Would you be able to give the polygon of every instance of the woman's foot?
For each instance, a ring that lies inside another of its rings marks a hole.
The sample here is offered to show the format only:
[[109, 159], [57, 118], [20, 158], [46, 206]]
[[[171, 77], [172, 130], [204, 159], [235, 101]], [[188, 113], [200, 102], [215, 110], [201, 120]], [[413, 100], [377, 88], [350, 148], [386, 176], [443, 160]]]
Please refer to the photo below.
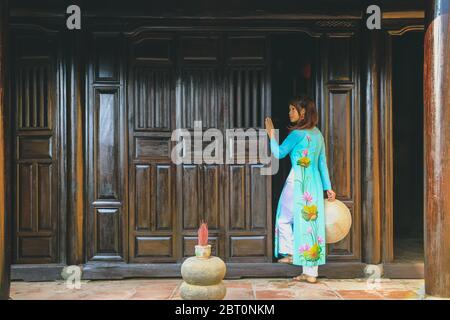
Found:
[[313, 276], [311, 276], [304, 274], [302, 274], [293, 278], [294, 281], [305, 281], [309, 283], [315, 283], [317, 282], [317, 278]]
[[291, 264], [293, 263], [293, 260], [291, 255], [288, 255], [278, 260], [278, 263], [282, 263]]

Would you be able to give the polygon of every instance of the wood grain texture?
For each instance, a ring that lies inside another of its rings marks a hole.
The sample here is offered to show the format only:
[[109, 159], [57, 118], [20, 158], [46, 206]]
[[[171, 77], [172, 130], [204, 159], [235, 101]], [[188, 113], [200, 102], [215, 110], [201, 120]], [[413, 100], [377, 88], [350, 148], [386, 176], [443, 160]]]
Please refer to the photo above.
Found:
[[327, 161], [333, 188], [337, 195], [337, 199], [343, 201], [348, 207], [352, 215], [353, 223], [349, 233], [342, 241], [327, 246], [327, 253], [329, 261], [361, 261], [361, 211], [360, 190], [361, 186], [360, 157], [360, 136], [361, 124], [359, 106], [360, 102], [359, 91], [360, 85], [358, 48], [360, 41], [357, 34], [350, 32], [348, 33], [328, 33], [323, 35], [320, 40], [319, 53], [320, 60], [318, 94], [318, 109], [320, 116], [320, 127], [324, 136], [327, 153]]
[[[208, 164], [200, 162], [202, 154], [193, 153], [193, 163], [176, 166], [170, 163], [170, 155], [175, 143], [170, 141], [170, 131], [176, 128], [183, 128], [192, 131], [196, 120], [202, 121], [202, 129], [249, 128], [261, 127], [263, 115], [267, 114], [270, 91], [267, 83], [269, 79], [268, 41], [265, 36], [249, 35], [243, 37], [206, 33], [188, 34], [139, 32], [129, 36], [130, 49], [129, 114], [129, 146], [133, 152], [129, 154], [130, 200], [130, 262], [167, 262], [180, 261], [188, 251], [185, 245], [194, 241], [200, 220], [207, 219], [217, 255], [225, 259], [234, 259], [252, 261], [271, 261], [271, 239], [270, 208], [268, 202], [270, 177], [259, 175], [260, 165], [256, 163], [228, 164]], [[232, 242], [234, 235], [246, 236], [248, 241]], [[239, 255], [232, 257], [232, 246], [235, 242], [235, 248], [242, 246]], [[155, 249], [153, 254], [148, 250], [139, 250], [150, 246]], [[246, 40], [255, 45], [238, 46]], [[251, 248], [255, 248], [258, 255], [250, 253]], [[251, 241], [253, 237], [260, 237], [259, 241]], [[259, 249], [254, 244], [262, 244]]]
[[424, 100], [425, 110], [424, 115], [425, 177], [425, 289], [427, 294], [445, 297], [450, 297], [450, 237], [450, 198], [448, 194], [450, 187], [450, 80], [450, 2], [445, 0], [430, 0], [427, 9], [427, 21], [425, 37], [424, 72]]
[[[178, 218], [176, 200], [182, 195], [174, 191], [178, 182], [176, 166], [171, 163], [170, 157], [172, 149], [171, 132], [175, 127], [175, 119], [182, 120], [175, 100], [175, 75], [174, 65], [176, 60], [174, 48], [175, 44], [172, 34], [161, 33], [153, 34], [144, 33], [126, 39], [129, 75], [128, 88], [128, 124], [129, 164], [128, 168], [129, 186], [128, 193], [130, 201], [129, 206], [129, 227], [128, 231], [129, 263], [142, 263], [175, 262], [182, 254], [182, 235], [177, 231], [181, 222]], [[194, 97], [199, 98], [198, 91], [190, 90]], [[191, 212], [198, 214], [197, 208]]]
[[382, 85], [381, 90], [381, 105], [380, 118], [382, 146], [381, 170], [382, 180], [382, 231], [382, 262], [392, 262], [394, 259], [394, 246], [393, 187], [394, 172], [393, 171], [393, 136], [392, 132], [393, 126], [392, 114], [393, 110], [392, 96], [393, 92], [392, 75], [392, 36], [386, 33], [383, 38], [384, 44], [384, 54], [385, 58], [382, 65], [381, 80]]
[[[60, 73], [58, 67], [58, 52], [60, 44], [58, 34], [35, 26], [26, 27], [14, 26], [11, 33], [11, 44], [10, 49], [14, 54], [10, 64], [12, 69], [11, 78], [11, 101], [15, 115], [12, 125], [14, 130], [13, 135], [15, 157], [14, 162], [14, 205], [13, 234], [15, 241], [13, 241], [13, 263], [57, 263], [65, 254], [61, 245], [61, 228], [62, 222], [61, 205], [60, 155], [64, 155], [60, 148], [60, 132], [62, 104], [58, 97], [58, 92], [61, 87], [58, 81]], [[65, 151], [65, 144], [61, 148]]]
[[[106, 263], [92, 264], [84, 265], [83, 272], [83, 280], [103, 280], [137, 278], [180, 278], [181, 263], [122, 264]], [[298, 266], [276, 263], [265, 262], [267, 263], [227, 263], [227, 268], [226, 279], [251, 278], [283, 278], [296, 276], [299, 272]], [[14, 265], [12, 268], [12, 280], [31, 281], [48, 281], [61, 280], [61, 272], [64, 266], [60, 265]], [[319, 276], [331, 279], [365, 278], [366, 274], [364, 272], [366, 264], [359, 262], [331, 262], [322, 266], [319, 270]], [[418, 279], [423, 272], [420, 274], [420, 266], [415, 267], [419, 272], [415, 271], [411, 272], [411, 265], [402, 265], [401, 270], [402, 278]], [[399, 269], [396, 265], [395, 269]]]
[[85, 184], [84, 140], [86, 99], [85, 96], [86, 51], [84, 49], [85, 44], [84, 40], [85, 36], [84, 31], [74, 32], [67, 30], [64, 33], [64, 45], [67, 49], [65, 56], [63, 60], [67, 62], [67, 67], [64, 78], [66, 85], [67, 104], [65, 108], [67, 116], [67, 125], [61, 124], [60, 130], [66, 133], [64, 136], [67, 145], [66, 152], [68, 184], [66, 197], [62, 197], [62, 201], [67, 201], [67, 211], [66, 228], [67, 232], [65, 249], [67, 254], [66, 260], [68, 265], [76, 265], [84, 262], [85, 206], [84, 198]]
[[123, 51], [123, 37], [118, 33], [106, 33], [88, 32], [85, 37], [86, 45], [91, 51], [87, 58], [89, 62], [87, 93], [86, 123], [87, 127], [85, 149], [87, 179], [86, 196], [86, 260], [91, 262], [106, 261], [121, 261], [126, 262], [128, 258], [128, 239], [127, 235], [128, 221], [128, 182], [127, 141], [126, 126], [128, 119], [124, 95], [124, 65], [123, 60], [118, 61], [117, 57]]
[[381, 262], [381, 195], [380, 190], [381, 186], [380, 163], [380, 61], [381, 31], [368, 31], [365, 35], [366, 42], [365, 46], [366, 48], [365, 53], [366, 57], [364, 75], [365, 73], [365, 99], [363, 103], [364, 111], [364, 127], [362, 159], [362, 171], [363, 187], [362, 196], [363, 248], [363, 258], [365, 263], [377, 264]]

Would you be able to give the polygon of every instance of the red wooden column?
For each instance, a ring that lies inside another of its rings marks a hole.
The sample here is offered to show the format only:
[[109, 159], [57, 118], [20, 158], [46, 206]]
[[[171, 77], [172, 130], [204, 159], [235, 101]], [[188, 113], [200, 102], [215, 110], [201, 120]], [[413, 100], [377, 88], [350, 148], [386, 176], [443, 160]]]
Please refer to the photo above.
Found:
[[424, 106], [425, 180], [425, 287], [427, 294], [445, 297], [450, 297], [450, 147], [450, 37], [449, 0], [429, 0], [426, 15], [426, 25], [424, 63]]
[[0, 1], [0, 300], [7, 299], [9, 296], [10, 279], [9, 256], [9, 248], [10, 244], [8, 240], [9, 221], [8, 216], [7, 196], [6, 195], [7, 189], [6, 158], [7, 150], [6, 145], [7, 141], [5, 136], [6, 134], [6, 119], [5, 92], [6, 74], [5, 70], [6, 64], [6, 59], [5, 55], [6, 51], [6, 35], [8, 10], [7, 9], [7, 1]]

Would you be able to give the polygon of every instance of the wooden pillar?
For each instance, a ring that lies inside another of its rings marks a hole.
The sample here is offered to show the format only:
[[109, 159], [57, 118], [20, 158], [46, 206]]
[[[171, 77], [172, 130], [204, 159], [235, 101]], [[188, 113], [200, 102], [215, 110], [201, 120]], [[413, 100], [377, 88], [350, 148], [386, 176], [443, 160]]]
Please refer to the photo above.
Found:
[[424, 62], [424, 118], [425, 202], [424, 206], [425, 216], [425, 289], [427, 294], [435, 296], [450, 297], [450, 161], [450, 37], [449, 0], [429, 0], [426, 15], [426, 24]]
[[84, 243], [83, 238], [84, 226], [84, 159], [83, 154], [84, 106], [84, 71], [82, 31], [67, 31], [67, 37], [70, 41], [68, 56], [69, 65], [68, 68], [70, 100], [69, 107], [69, 126], [70, 172], [69, 193], [68, 197], [69, 201], [68, 228], [68, 248], [67, 263], [70, 265], [78, 265], [84, 263]]
[[7, 170], [6, 172], [7, 163], [6, 159], [8, 152], [6, 134], [6, 120], [7, 116], [6, 107], [5, 89], [6, 81], [6, 40], [8, 20], [8, 16], [7, 1], [1, 1], [0, 4], [0, 300], [8, 299], [10, 287], [10, 241], [8, 241], [9, 235], [9, 221], [6, 191], [7, 193]]
[[378, 31], [367, 30], [363, 38], [365, 51], [364, 55], [365, 59], [364, 86], [365, 92], [363, 102], [363, 115], [362, 166], [362, 215], [363, 227], [362, 240], [363, 258], [364, 262], [371, 264], [377, 264], [381, 262], [381, 215], [380, 211], [381, 203], [381, 197], [380, 188], [381, 184], [380, 167], [380, 74], [381, 66], [380, 59], [380, 54], [382, 38], [382, 33]]

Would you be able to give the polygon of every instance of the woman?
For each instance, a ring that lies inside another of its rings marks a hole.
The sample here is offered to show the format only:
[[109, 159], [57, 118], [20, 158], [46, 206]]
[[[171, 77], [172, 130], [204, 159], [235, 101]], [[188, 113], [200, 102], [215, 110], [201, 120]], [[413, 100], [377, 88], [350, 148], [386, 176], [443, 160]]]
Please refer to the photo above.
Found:
[[325, 264], [326, 250], [323, 190], [327, 191], [328, 201], [334, 201], [336, 193], [332, 190], [327, 166], [324, 139], [320, 131], [316, 126], [318, 119], [317, 111], [313, 100], [305, 96], [299, 96], [289, 101], [289, 117], [291, 125], [287, 128], [291, 131], [280, 147], [274, 137], [274, 128], [271, 118], [266, 118], [265, 122], [266, 130], [269, 136], [272, 153], [279, 159], [289, 154], [291, 161], [292, 167], [282, 192], [277, 208], [275, 234], [275, 257], [284, 256], [277, 261], [283, 263], [290, 263], [303, 266], [303, 273], [293, 279], [300, 281], [317, 282], [318, 266]]

